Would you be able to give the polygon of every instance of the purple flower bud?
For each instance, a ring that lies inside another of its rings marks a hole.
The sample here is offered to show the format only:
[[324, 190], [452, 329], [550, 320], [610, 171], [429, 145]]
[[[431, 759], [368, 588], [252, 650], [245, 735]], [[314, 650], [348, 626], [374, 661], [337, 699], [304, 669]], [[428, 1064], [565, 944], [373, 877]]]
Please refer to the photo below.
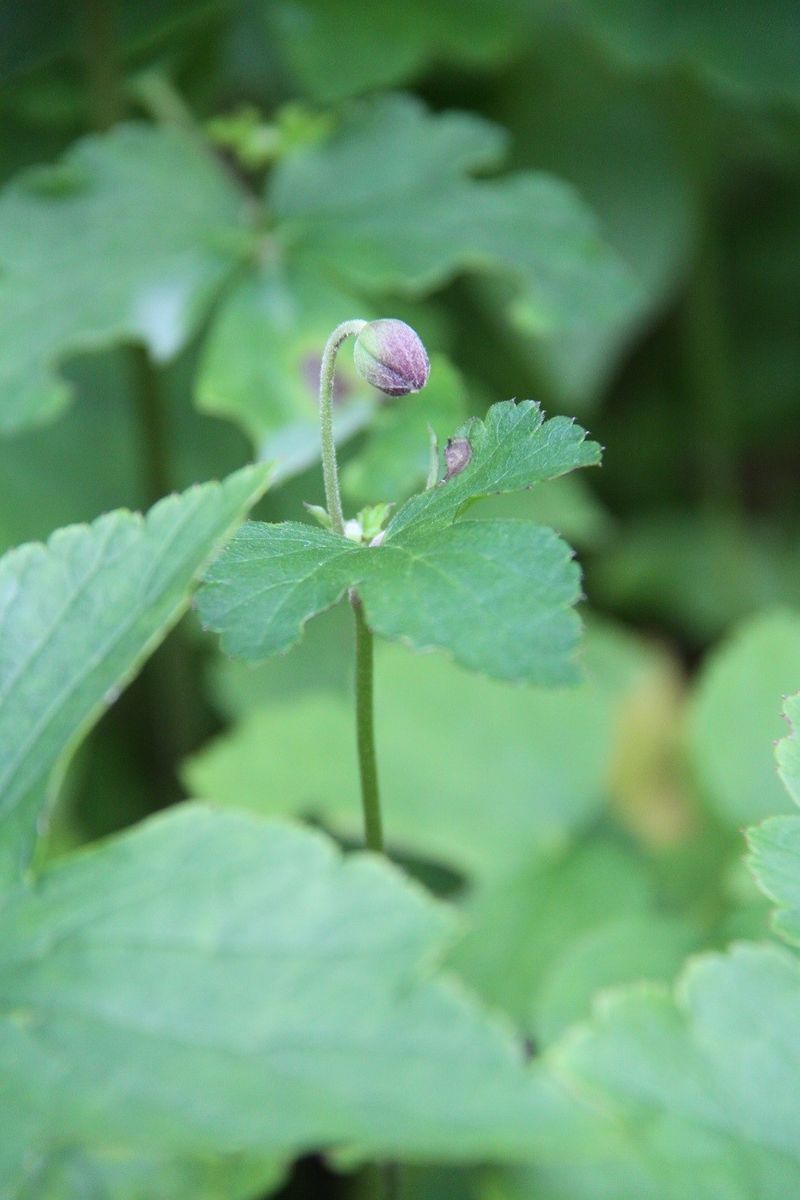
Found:
[[426, 384], [430, 370], [428, 357], [420, 338], [410, 326], [398, 319], [380, 319], [367, 323], [361, 330], [354, 345], [354, 360], [357, 371], [372, 386], [391, 396], [400, 396], [420, 391]]

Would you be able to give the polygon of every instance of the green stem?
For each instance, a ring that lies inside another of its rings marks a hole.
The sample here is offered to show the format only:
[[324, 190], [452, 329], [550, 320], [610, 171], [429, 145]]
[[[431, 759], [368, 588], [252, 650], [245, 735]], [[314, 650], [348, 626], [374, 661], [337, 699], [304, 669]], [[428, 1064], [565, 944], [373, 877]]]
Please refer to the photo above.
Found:
[[355, 319], [341, 323], [333, 332], [326, 343], [321, 362], [319, 395], [322, 465], [327, 509], [334, 532], [344, 534], [344, 519], [339, 486], [336, 453], [333, 426], [333, 389], [336, 357], [339, 347], [348, 336], [356, 336], [367, 322]]
[[133, 344], [130, 349], [134, 373], [134, 399], [140, 432], [142, 469], [144, 476], [145, 503], [148, 508], [172, 490], [170, 477], [163, 400], [159, 392], [159, 378], [146, 347], [140, 344]]
[[122, 87], [116, 36], [116, 6], [113, 0], [84, 0], [83, 13], [83, 51], [85, 59], [93, 125], [100, 130], [109, 129], [124, 115], [124, 95]]
[[356, 702], [357, 744], [366, 844], [369, 849], [382, 853], [384, 845], [378, 783], [374, 728], [373, 647], [373, 635], [366, 623], [360, 598], [352, 592], [351, 603], [355, 618], [356, 650]]

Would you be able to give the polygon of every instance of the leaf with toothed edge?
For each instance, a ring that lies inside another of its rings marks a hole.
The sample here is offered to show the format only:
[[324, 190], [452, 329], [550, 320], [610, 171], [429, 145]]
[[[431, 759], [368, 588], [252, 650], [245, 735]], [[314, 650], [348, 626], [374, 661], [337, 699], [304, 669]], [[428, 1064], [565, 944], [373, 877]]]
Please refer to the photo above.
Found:
[[485, 420], [468, 421], [455, 435], [469, 443], [469, 453], [461, 455], [462, 469], [402, 505], [379, 545], [363, 546], [327, 531], [293, 523], [276, 526], [248, 523], [213, 565], [197, 598], [204, 625], [221, 634], [225, 651], [253, 662], [287, 650], [300, 638], [305, 621], [336, 603], [350, 587], [358, 590], [370, 629], [384, 637], [405, 642], [416, 650], [443, 649], [462, 665], [496, 678], [555, 685], [578, 678], [572, 658], [581, 627], [573, 608], [580, 596], [580, 574], [569, 547], [552, 531], [519, 520], [457, 521], [471, 501], [485, 495], [518, 490], [599, 461], [600, 450], [577, 425], [561, 417], [546, 421], [535, 403], [508, 401], [492, 406]]
[[267, 467], [240, 470], [222, 483], [203, 484], [159, 501], [144, 517], [123, 510], [110, 513], [89, 524], [58, 530], [46, 545], [32, 543], [9, 552], [0, 562], [0, 879], [17, 877], [28, 865], [54, 779], [78, 739], [86, 733], [186, 609], [192, 583], [267, 485]]

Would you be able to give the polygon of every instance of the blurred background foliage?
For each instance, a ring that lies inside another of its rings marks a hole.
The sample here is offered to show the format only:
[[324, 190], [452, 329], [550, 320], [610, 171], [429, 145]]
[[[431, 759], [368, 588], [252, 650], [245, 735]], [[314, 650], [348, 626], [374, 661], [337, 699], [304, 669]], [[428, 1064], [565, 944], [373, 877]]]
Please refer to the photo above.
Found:
[[[607, 449], [602, 470], [478, 508], [554, 524], [577, 548], [586, 576], [585, 682], [571, 690], [510, 689], [465, 674], [448, 662], [387, 647], [378, 658], [378, 726], [392, 855], [464, 908], [465, 936], [452, 948], [452, 966], [541, 1047], [588, 1013], [597, 990], [632, 979], [672, 980], [687, 955], [741, 936], [770, 937], [767, 907], [742, 866], [742, 826], [790, 807], [771, 762], [783, 695], [800, 688], [800, 228], [800, 8], [791, 0], [494, 0], [423, 0], [365, 5], [356, 0], [35, 0], [2, 6], [0, 201], [0, 537], [6, 548], [117, 506], [143, 507], [167, 491], [224, 473], [255, 456], [277, 460], [279, 477], [258, 515], [302, 520], [302, 502], [322, 500], [316, 460], [315, 372], [327, 332], [347, 316], [399, 315], [417, 326], [435, 359], [430, 388], [407, 403], [384, 405], [343, 365], [338, 410], [347, 505], [404, 498], [426, 476], [428, 423], [444, 438], [466, 414], [513, 395], [577, 417]], [[336, 610], [310, 627], [298, 652], [254, 671], [224, 660], [188, 619], [103, 722], [75, 763], [51, 837], [51, 854], [127, 824], [186, 793], [323, 823], [347, 844], [359, 840], [351, 724], [349, 627]], [[428, 1174], [403, 1178], [409, 1197], [571, 1198], [613, 1196], [581, 1178]], [[286, 1195], [356, 1194], [359, 1184], [310, 1161], [300, 1165]], [[189, 1179], [170, 1183], [171, 1195], [200, 1194]], [[324, 731], [324, 749], [311, 755], [311, 729]]]

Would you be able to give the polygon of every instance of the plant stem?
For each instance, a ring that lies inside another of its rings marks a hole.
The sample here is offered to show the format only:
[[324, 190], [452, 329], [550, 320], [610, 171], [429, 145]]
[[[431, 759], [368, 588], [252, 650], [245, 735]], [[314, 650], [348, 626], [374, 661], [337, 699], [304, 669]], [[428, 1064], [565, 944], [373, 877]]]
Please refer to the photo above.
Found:
[[354, 612], [356, 643], [356, 705], [357, 743], [366, 844], [369, 849], [380, 853], [384, 852], [384, 846], [379, 794], [374, 730], [373, 647], [373, 635], [366, 623], [360, 598], [352, 592], [350, 600]]
[[358, 334], [365, 324], [364, 320], [354, 319], [342, 323], [331, 334], [326, 344], [321, 361], [319, 397], [322, 462], [326, 504], [334, 532], [344, 534], [344, 519], [339, 486], [335, 443], [333, 428], [333, 390], [336, 354], [343, 341], [349, 336]]
[[116, 5], [113, 0], [84, 0], [82, 40], [89, 88], [92, 123], [96, 129], [103, 130], [110, 128], [123, 116], [125, 104], [120, 74], [119, 58], [116, 35]]

